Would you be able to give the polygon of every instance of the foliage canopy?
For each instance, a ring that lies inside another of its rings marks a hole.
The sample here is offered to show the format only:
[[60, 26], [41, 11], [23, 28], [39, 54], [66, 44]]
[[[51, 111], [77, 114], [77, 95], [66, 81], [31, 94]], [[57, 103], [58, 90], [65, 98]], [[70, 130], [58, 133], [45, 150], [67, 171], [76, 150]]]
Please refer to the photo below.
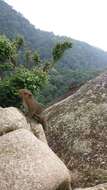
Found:
[[[12, 67], [12, 64], [18, 62], [17, 58], [19, 49], [23, 46], [24, 42], [23, 38], [17, 36], [14, 40], [10, 41], [6, 36], [0, 36], [0, 50], [2, 49], [2, 51], [0, 51], [0, 58], [1, 58], [0, 63], [1, 74], [0, 89], [0, 105], [4, 107], [12, 105], [17, 106], [15, 105], [19, 106], [18, 95], [18, 90], [22, 88], [26, 88], [30, 90], [36, 95], [38, 95], [40, 90], [47, 84], [48, 80], [48, 73], [50, 70], [54, 65], [54, 58], [53, 56], [53, 60], [49, 60], [45, 61], [41, 60], [41, 58], [38, 52], [37, 51], [33, 52], [31, 50], [24, 53], [25, 55], [25, 63], [22, 65], [18, 64], [14, 64], [14, 67]], [[58, 51], [55, 51], [58, 48], [57, 43], [54, 48], [54, 55], [58, 61], [60, 59], [63, 54], [65, 50], [71, 47], [70, 45], [71, 43], [64, 42], [59, 44], [60, 46], [60, 53], [61, 51], [60, 57]], [[49, 63], [49, 67], [47, 67], [47, 62]], [[14, 61], [13, 63], [13, 59], [14, 57]], [[6, 72], [5, 76], [4, 72]], [[2, 94], [6, 93], [5, 94], [5, 95]]]

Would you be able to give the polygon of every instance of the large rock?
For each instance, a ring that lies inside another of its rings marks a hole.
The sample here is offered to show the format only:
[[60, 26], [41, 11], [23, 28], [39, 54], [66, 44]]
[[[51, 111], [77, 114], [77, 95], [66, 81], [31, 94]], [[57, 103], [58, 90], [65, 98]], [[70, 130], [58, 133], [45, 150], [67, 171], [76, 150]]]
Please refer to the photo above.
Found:
[[107, 190], [107, 183], [103, 183], [105, 184], [100, 184], [92, 187], [86, 188], [77, 188], [74, 190]]
[[27, 129], [33, 132], [34, 135], [44, 142], [47, 143], [46, 137], [42, 126], [40, 125], [42, 124], [38, 124], [32, 119], [26, 119], [23, 113], [16, 108], [15, 107], [1, 108], [0, 106], [0, 135], [2, 135], [15, 130], [20, 129], [22, 128]]
[[14, 130], [22, 128], [29, 129], [30, 131], [30, 125], [28, 125], [27, 121], [23, 114], [16, 108], [12, 107], [6, 108], [1, 108], [0, 106], [0, 135], [5, 134], [3, 133], [7, 133]]
[[71, 189], [70, 184], [70, 176], [68, 170], [61, 160], [58, 158], [46, 144], [39, 140], [29, 131], [25, 129], [20, 129], [6, 134], [0, 137], [0, 190], [57, 190], [69, 190]]
[[85, 85], [80, 88], [75, 94], [58, 103], [57, 103], [50, 107], [44, 112], [48, 115], [48, 127], [46, 132], [49, 144], [52, 148], [66, 164], [71, 170], [71, 175], [74, 180], [74, 186], [88, 186], [95, 185], [99, 183], [107, 182], [107, 73], [105, 73], [94, 80], [90, 81]]

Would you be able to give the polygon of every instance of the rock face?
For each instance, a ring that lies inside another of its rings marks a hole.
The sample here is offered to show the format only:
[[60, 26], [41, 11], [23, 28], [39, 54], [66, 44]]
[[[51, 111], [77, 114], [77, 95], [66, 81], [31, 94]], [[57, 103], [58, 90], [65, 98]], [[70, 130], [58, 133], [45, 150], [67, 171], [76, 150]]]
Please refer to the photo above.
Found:
[[59, 156], [64, 161], [71, 171], [71, 175], [74, 180], [74, 186], [88, 186], [95, 185], [99, 183], [107, 182], [107, 73], [105, 73], [94, 80], [90, 81], [85, 85], [80, 88], [75, 94], [56, 104], [47, 109], [45, 113], [48, 115], [48, 127], [46, 132], [48, 140], [50, 146]]
[[69, 190], [71, 189], [70, 184], [70, 176], [68, 170], [61, 160], [60, 160], [46, 144], [39, 140], [29, 131], [25, 129], [19, 129], [12, 132], [6, 134], [0, 137], [0, 190], [57, 190]]
[[15, 130], [23, 128], [23, 129], [27, 129], [33, 132], [34, 135], [44, 142], [47, 143], [46, 137], [43, 129], [41, 125], [36, 123], [37, 122], [33, 120], [29, 120], [27, 121], [25, 117], [18, 109], [14, 107], [2, 108], [0, 106], [0, 135], [2, 135]]
[[30, 127], [27, 122], [26, 119], [18, 109], [13, 107], [9, 107], [11, 108], [0, 108], [0, 135], [5, 134], [3, 133], [7, 133], [14, 130], [22, 128], [29, 129], [30, 131]]
[[103, 184], [97, 185], [96, 186], [88, 188], [77, 188], [74, 190], [107, 190], [107, 183]]

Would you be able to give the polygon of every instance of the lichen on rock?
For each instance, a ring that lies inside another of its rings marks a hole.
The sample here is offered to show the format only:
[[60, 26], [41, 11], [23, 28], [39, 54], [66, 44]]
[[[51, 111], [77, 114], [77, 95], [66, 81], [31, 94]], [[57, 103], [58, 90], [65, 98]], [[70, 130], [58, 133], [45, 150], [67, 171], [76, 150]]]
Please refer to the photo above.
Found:
[[[84, 187], [94, 185], [101, 183], [107, 182], [107, 179], [99, 174], [100, 173], [95, 172], [94, 178], [92, 176], [92, 171], [96, 171], [99, 168], [106, 172], [107, 169], [107, 71], [95, 79], [90, 81], [81, 87], [76, 93], [61, 101], [48, 108], [45, 112], [48, 116], [48, 127], [46, 132], [48, 140], [50, 146], [60, 157], [64, 161], [71, 171], [78, 171], [77, 179], [74, 183], [74, 186], [79, 186]], [[97, 180], [94, 180], [96, 175]]]

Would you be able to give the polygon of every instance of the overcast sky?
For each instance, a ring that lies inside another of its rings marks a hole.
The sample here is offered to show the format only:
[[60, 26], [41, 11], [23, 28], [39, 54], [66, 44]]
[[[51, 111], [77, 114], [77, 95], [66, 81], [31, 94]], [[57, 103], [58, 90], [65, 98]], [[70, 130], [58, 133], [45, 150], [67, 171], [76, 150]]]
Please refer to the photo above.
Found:
[[67, 36], [75, 39], [87, 42], [95, 46], [103, 49], [107, 51], [107, 0], [6, 0], [7, 3], [11, 5], [17, 10], [23, 14], [30, 22], [36, 26], [36, 28], [39, 28], [43, 30], [50, 31], [54, 32], [55, 34]]

